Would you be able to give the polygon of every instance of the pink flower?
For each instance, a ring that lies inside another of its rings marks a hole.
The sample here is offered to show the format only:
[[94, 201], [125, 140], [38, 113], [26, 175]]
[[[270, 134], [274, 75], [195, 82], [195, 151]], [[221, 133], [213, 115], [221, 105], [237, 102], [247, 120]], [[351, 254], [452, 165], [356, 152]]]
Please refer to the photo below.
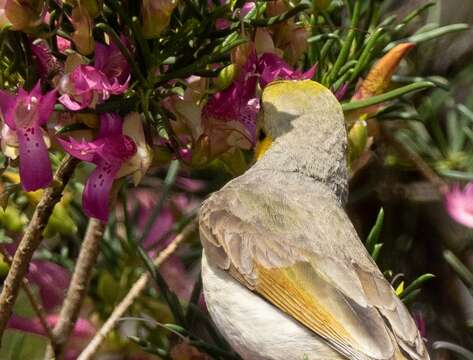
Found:
[[264, 53], [260, 58], [258, 64], [258, 68], [260, 75], [260, 83], [261, 87], [265, 87], [269, 83], [273, 81], [280, 80], [297, 80], [310, 79], [314, 76], [316, 69], [316, 65], [315, 65], [305, 72], [298, 70], [294, 70], [278, 56], [272, 53]]
[[256, 143], [256, 117], [259, 110], [259, 100], [256, 96], [257, 74], [256, 75], [257, 60], [256, 53], [252, 52], [249, 57], [240, 73], [239, 77], [231, 86], [224, 90], [213, 95], [209, 100], [202, 110], [202, 122], [205, 133], [209, 135], [211, 143], [211, 153], [215, 154], [223, 152], [229, 147], [251, 148]]
[[[59, 98], [60, 102], [69, 109], [75, 111], [89, 107], [93, 108], [97, 105], [107, 100], [112, 95], [118, 95], [124, 93], [128, 88], [128, 84], [130, 77], [130, 70], [129, 65], [115, 44], [108, 45], [96, 44], [95, 66], [85, 65], [79, 65], [70, 73], [63, 76], [60, 83], [60, 90], [63, 95]], [[125, 44], [127, 42], [122, 36], [122, 40]]]
[[473, 228], [473, 183], [469, 183], [462, 192], [459, 186], [454, 186], [446, 193], [445, 198], [445, 202], [447, 211], [452, 218], [459, 223], [468, 227]]
[[0, 90], [0, 111], [6, 124], [11, 130], [15, 131], [18, 138], [20, 162], [19, 169], [21, 181], [23, 187], [25, 191], [31, 191], [48, 186], [52, 180], [52, 172], [46, 145], [43, 138], [43, 131], [41, 127], [46, 124], [54, 109], [54, 105], [57, 98], [57, 94], [54, 90], [49, 92], [44, 95], [41, 92], [40, 82], [39, 81], [30, 93], [21, 88], [16, 96], [4, 91]]
[[242, 19], [250, 12], [254, 9], [256, 5], [255, 2], [251, 1], [247, 2], [246, 2], [242, 7], [240, 11], [240, 19]]
[[[76, 323], [72, 333], [70, 341], [66, 350], [65, 359], [68, 360], [75, 360], [89, 339], [91, 339], [96, 332], [96, 330], [92, 323], [87, 319], [83, 318], [79, 318]], [[38, 319], [31, 319], [22, 317], [14, 314], [10, 319], [8, 325], [9, 328], [45, 336], [46, 334], [43, 327]], [[59, 319], [59, 315], [54, 314], [46, 316], [46, 321], [51, 329], [54, 327]]]
[[61, 306], [64, 296], [64, 290], [68, 287], [70, 280], [70, 273], [63, 267], [49, 261], [41, 260], [33, 260], [30, 265], [28, 277], [28, 280], [37, 285], [39, 289], [39, 294], [44, 308], [48, 311], [54, 311], [60, 304]]
[[215, 25], [217, 30], [224, 30], [230, 27], [231, 23], [229, 20], [222, 18], [220, 18], [216, 20]]
[[42, 79], [47, 80], [50, 78], [51, 74], [58, 74], [64, 72], [64, 65], [60, 62], [52, 55], [50, 50], [45, 42], [40, 42], [36, 44], [31, 43], [31, 48], [32, 54], [36, 57], [38, 68], [39, 73]]
[[5, 8], [6, 0], [0, 0], [0, 29], [2, 29], [9, 24], [9, 22], [6, 16], [5, 12]]
[[413, 313], [413, 317], [419, 331], [420, 335], [424, 338], [426, 337], [427, 333], [426, 328], [426, 324], [424, 316], [422, 312], [418, 311]]
[[[70, 274], [68, 270], [52, 262], [41, 260], [34, 260], [30, 265], [30, 272], [27, 279], [38, 288], [41, 302], [42, 305], [47, 312], [46, 321], [51, 329], [54, 327], [60, 317], [55, 313], [58, 309], [58, 306], [62, 304], [65, 292], [64, 291], [67, 287], [70, 281]], [[75, 325], [65, 356], [65, 360], [71, 360], [76, 359], [78, 354], [88, 340], [95, 334], [96, 330], [92, 323], [88, 320], [83, 318], [79, 318]], [[10, 319], [8, 323], [8, 328], [36, 334], [46, 336], [44, 329], [38, 318], [27, 318], [14, 314]], [[12, 245], [7, 248], [12, 253], [15, 251], [15, 247]]]
[[[159, 215], [154, 221], [148, 234], [143, 242], [143, 246], [150, 256], [154, 257], [160, 251], [176, 239], [172, 232], [173, 227], [181, 215], [187, 213], [199, 204], [184, 194], [175, 194], [164, 205]], [[160, 271], [172, 291], [176, 293], [182, 300], [188, 300], [192, 291], [192, 286], [195, 280], [185, 268], [184, 264], [178, 256], [172, 255], [160, 266]], [[130, 199], [128, 212], [133, 213], [137, 208], [138, 212], [138, 227], [143, 228], [147, 222], [151, 220], [152, 214], [159, 200], [160, 194], [157, 190], [136, 189], [130, 195]]]
[[[117, 79], [119, 83], [126, 83], [130, 74], [130, 66], [125, 58], [115, 43], [112, 42], [110, 45], [106, 45], [99, 43], [96, 44], [95, 53], [95, 63], [94, 67], [100, 71], [102, 71], [108, 79]], [[120, 38], [121, 42], [127, 47], [130, 48], [130, 44], [127, 38], [123, 34]]]
[[108, 221], [109, 209], [109, 198], [113, 182], [123, 163], [132, 157], [136, 152], [136, 145], [132, 139], [122, 133], [122, 120], [117, 114], [107, 113], [100, 116], [100, 129], [96, 140], [92, 141], [83, 140], [79, 142], [71, 138], [67, 142], [66, 140], [58, 139], [66, 151], [78, 159], [95, 164], [96, 168], [89, 177], [86, 184], [83, 195], [83, 207], [85, 212], [88, 216], [96, 218], [104, 222]]
[[341, 101], [344, 97], [346, 94], [348, 90], [348, 83], [343, 83], [334, 93], [334, 94], [338, 101]]
[[56, 36], [57, 45], [58, 49], [61, 53], [65, 54], [67, 50], [71, 48], [71, 42], [68, 40], [60, 36]]

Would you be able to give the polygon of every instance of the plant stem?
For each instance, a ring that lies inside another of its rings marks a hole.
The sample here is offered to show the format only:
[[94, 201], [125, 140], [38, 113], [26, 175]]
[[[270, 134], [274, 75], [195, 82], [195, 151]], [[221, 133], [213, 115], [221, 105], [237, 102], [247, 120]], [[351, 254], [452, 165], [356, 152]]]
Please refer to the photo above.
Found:
[[[22, 282], [22, 287], [33, 309], [37, 316], [40, 323], [43, 328], [45, 334], [48, 338], [52, 345], [54, 342], [54, 340], [51, 329], [47, 321], [47, 315], [44, 310], [41, 304], [37, 301], [31, 288], [28, 279], [25, 277]], [[0, 246], [0, 253], [3, 257], [4, 261], [11, 267], [12, 259], [8, 252], [5, 250], [3, 246]]]
[[67, 156], [60, 165], [56, 173], [52, 184], [45, 190], [41, 199], [36, 208], [32, 218], [22, 238], [13, 258], [9, 272], [4, 282], [3, 288], [0, 297], [0, 342], [9, 319], [23, 279], [28, 271], [28, 267], [34, 252], [39, 245], [42, 239], [42, 234], [52, 213], [54, 207], [62, 197], [62, 193], [65, 187], [73, 173], [75, 168], [79, 161], [69, 156]]
[[106, 225], [99, 220], [91, 218], [89, 221], [85, 236], [81, 246], [77, 261], [71, 281], [59, 315], [59, 319], [53, 330], [54, 341], [54, 348], [48, 348], [46, 358], [49, 359], [54, 359], [56, 355], [59, 360], [73, 330], [80, 313], [81, 308], [86, 296], [93, 269], [100, 251], [100, 245]]
[[[91, 360], [103, 341], [109, 333], [115, 327], [117, 323], [133, 303], [140, 295], [147, 286], [152, 277], [148, 271], [142, 274], [119, 304], [115, 308], [110, 316], [103, 325], [77, 359], [78, 360]], [[168, 245], [165, 249], [161, 251], [159, 255], [153, 262], [155, 267], [159, 267], [178, 247], [194, 230], [196, 223], [197, 222], [193, 221], [185, 227], [181, 233], [177, 235], [173, 242]]]

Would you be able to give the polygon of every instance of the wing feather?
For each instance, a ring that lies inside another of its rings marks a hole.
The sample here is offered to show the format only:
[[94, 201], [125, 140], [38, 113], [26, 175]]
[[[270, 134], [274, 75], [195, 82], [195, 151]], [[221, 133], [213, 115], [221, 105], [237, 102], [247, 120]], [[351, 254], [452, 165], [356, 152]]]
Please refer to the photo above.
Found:
[[[351, 359], [403, 359], [398, 346], [412, 359], [429, 359], [414, 322], [407, 311], [364, 248], [345, 213], [338, 203], [322, 185], [308, 181], [304, 184], [298, 174], [287, 174], [274, 178], [274, 173], [262, 171], [255, 173], [251, 171], [229, 183], [205, 202], [200, 213], [200, 227], [202, 240], [206, 254], [211, 262], [228, 271], [238, 281], [249, 288], [323, 338], [336, 350]], [[305, 190], [301, 196], [300, 185], [302, 181]]]

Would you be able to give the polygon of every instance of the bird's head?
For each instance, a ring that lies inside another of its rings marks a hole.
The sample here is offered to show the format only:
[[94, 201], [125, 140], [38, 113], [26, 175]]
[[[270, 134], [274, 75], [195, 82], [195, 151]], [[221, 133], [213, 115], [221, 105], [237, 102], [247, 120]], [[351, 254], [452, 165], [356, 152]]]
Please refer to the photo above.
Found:
[[256, 151], [256, 159], [260, 158], [276, 139], [289, 133], [296, 128], [303, 133], [311, 136], [319, 130], [324, 133], [340, 130], [344, 131], [344, 122], [340, 104], [331, 91], [324, 86], [312, 80], [304, 80], [300, 81], [288, 80], [271, 82], [264, 90], [262, 96], [262, 111], [258, 117], [259, 139]]

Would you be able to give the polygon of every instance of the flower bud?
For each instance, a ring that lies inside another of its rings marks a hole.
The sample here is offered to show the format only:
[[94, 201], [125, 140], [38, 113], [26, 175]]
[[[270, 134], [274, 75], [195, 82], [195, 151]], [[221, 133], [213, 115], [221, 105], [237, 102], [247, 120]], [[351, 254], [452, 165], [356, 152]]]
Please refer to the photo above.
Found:
[[44, 7], [44, 1], [38, 0], [6, 0], [4, 4], [4, 14], [15, 30], [19, 30], [26, 31], [40, 24], [42, 20], [42, 15]]
[[249, 1], [244, 4], [240, 10], [240, 20], [242, 20], [254, 9], [256, 5], [255, 2], [251, 1]]
[[7, 275], [9, 271], [10, 267], [8, 263], [2, 258], [4, 257], [0, 255], [0, 279], [4, 279]]
[[84, 7], [92, 18], [94, 18], [98, 16], [100, 12], [99, 3], [98, 5], [97, 0], [79, 0], [79, 6], [80, 6]]
[[360, 100], [383, 93], [387, 88], [391, 80], [392, 76], [397, 69], [402, 60], [413, 47], [416, 45], [412, 43], [401, 43], [393, 48], [374, 64], [366, 77], [361, 83], [353, 97], [356, 100]]
[[143, 0], [142, 5], [142, 13], [143, 29], [143, 33], [146, 38], [154, 38], [158, 37], [161, 33], [169, 24], [171, 15], [174, 9], [177, 5], [177, 0]]
[[153, 160], [153, 152], [146, 142], [143, 127], [143, 122], [139, 114], [135, 112], [126, 115], [123, 124], [123, 133], [131, 138], [136, 145], [136, 151], [134, 155], [125, 162], [123, 164], [117, 176], [118, 177], [132, 174], [133, 182], [135, 186], [138, 185], [142, 178], [148, 170]]
[[288, 8], [284, 0], [277, 0], [275, 1], [269, 1], [267, 2], [266, 15], [270, 17], [281, 15], [283, 13], [288, 10]]
[[215, 81], [215, 85], [216, 89], [220, 91], [224, 90], [229, 87], [237, 76], [238, 74], [238, 69], [236, 65], [234, 64], [230, 64], [222, 69], [219, 74]]
[[99, 297], [107, 304], [113, 305], [118, 297], [119, 295], [119, 288], [116, 286], [117, 282], [109, 272], [102, 272], [99, 277], [98, 281], [97, 292]]
[[250, 55], [254, 49], [254, 45], [250, 42], [248, 42], [240, 45], [235, 48], [234, 49], [231, 53], [231, 61], [240, 68], [244, 67], [244, 66], [247, 62]]
[[[22, 229], [25, 222], [25, 218], [19, 210], [19, 209], [14, 206], [9, 206], [4, 210], [0, 209], [0, 224], [2, 228], [12, 232], [20, 232]], [[1, 275], [1, 271], [2, 261], [0, 256], [0, 277]]]
[[6, 0], [0, 0], [0, 30], [4, 28], [6, 26], [10, 24], [7, 17], [6, 18], [5, 9]]
[[285, 56], [284, 56], [288, 63], [292, 65], [296, 63], [307, 50], [308, 48], [308, 43], [307, 41], [309, 33], [305, 27], [297, 25], [292, 22], [287, 22], [279, 26], [275, 34], [274, 38], [276, 46], [280, 49], [284, 51]]
[[350, 129], [348, 137], [349, 143], [349, 158], [351, 164], [355, 160], [360, 157], [360, 156], [364, 151], [368, 142], [368, 135], [367, 122], [361, 119], [356, 121], [352, 128]]
[[192, 154], [192, 164], [195, 166], [202, 166], [206, 164], [210, 161], [210, 140], [208, 136], [207, 135], [203, 135], [196, 141]]
[[273, 40], [271, 35], [267, 28], [259, 27], [257, 27], [255, 34], [255, 41], [254, 39], [255, 47], [256, 51], [258, 55], [261, 55], [265, 53], [276, 53], [276, 52]]
[[78, 6], [73, 9], [71, 21], [73, 25], [75, 30], [72, 36], [72, 40], [80, 53], [84, 55], [88, 55], [92, 54], [95, 48], [95, 42], [92, 35], [93, 20], [85, 7]]

